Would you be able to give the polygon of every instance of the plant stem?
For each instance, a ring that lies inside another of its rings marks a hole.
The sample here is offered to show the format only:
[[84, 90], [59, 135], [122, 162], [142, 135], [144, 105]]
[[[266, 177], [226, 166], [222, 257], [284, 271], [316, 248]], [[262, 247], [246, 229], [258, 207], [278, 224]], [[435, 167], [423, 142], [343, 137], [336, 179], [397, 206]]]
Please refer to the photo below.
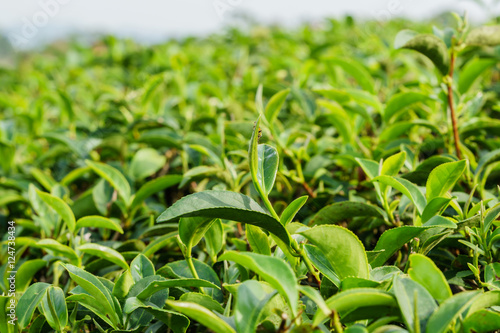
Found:
[[448, 103], [450, 110], [452, 121], [453, 132], [455, 149], [456, 150], [456, 154], [459, 160], [462, 159], [460, 150], [459, 146], [460, 142], [457, 125], [457, 121], [454, 104], [453, 99], [453, 79], [455, 60], [455, 51], [452, 46], [450, 54], [450, 61], [449, 78], [446, 83], [447, 85], [448, 91], [447, 95]]
[[321, 286], [321, 280], [318, 273], [314, 268], [311, 262], [305, 253], [306, 252], [302, 250], [300, 254], [306, 266], [309, 271], [314, 277], [316, 281], [318, 284], [318, 288], [322, 287]]

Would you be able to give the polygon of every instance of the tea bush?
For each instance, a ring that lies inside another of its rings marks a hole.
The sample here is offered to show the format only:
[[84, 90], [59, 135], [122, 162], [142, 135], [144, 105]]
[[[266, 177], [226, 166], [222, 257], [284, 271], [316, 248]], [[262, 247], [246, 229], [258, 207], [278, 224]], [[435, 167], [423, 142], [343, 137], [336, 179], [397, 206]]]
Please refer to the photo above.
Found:
[[305, 26], [295, 29], [254, 27], [247, 32], [230, 28], [225, 34], [168, 41], [151, 47], [108, 36], [90, 45], [76, 41], [54, 43], [43, 50], [21, 53], [2, 63], [0, 83], [0, 216], [3, 237], [0, 276], [1, 332], [347, 332], [410, 332], [414, 333], [489, 332], [500, 330], [500, 187], [500, 70], [500, 25], [470, 27], [466, 17], [452, 15], [434, 23], [444, 28], [400, 20], [383, 23], [329, 20], [320, 26]]

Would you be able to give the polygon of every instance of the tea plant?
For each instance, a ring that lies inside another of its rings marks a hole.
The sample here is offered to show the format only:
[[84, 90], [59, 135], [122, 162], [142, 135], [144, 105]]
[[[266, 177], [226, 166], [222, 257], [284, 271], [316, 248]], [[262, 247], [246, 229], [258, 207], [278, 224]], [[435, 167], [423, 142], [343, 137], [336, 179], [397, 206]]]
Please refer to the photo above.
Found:
[[[183, 39], [149, 47], [107, 36], [90, 47], [76, 42], [51, 46], [41, 52], [18, 55], [13, 65], [2, 65], [0, 84], [0, 219], [3, 228], [15, 223], [15, 251], [9, 252], [9, 233], [3, 237], [0, 273], [0, 307], [7, 313], [11, 301], [9, 256], [15, 256], [16, 315], [11, 325], [9, 316], [0, 317], [0, 332], [376, 332], [494, 332], [500, 330], [500, 224], [499, 181], [500, 153], [498, 104], [500, 27], [494, 24], [471, 29], [465, 17], [454, 16], [458, 28], [434, 29], [430, 35], [427, 26], [394, 19], [381, 27], [378, 23], [330, 20], [321, 28], [306, 26], [294, 31], [254, 26], [248, 33], [232, 28], [223, 36]], [[425, 58], [401, 49], [417, 50]], [[410, 26], [424, 34], [402, 29]]]

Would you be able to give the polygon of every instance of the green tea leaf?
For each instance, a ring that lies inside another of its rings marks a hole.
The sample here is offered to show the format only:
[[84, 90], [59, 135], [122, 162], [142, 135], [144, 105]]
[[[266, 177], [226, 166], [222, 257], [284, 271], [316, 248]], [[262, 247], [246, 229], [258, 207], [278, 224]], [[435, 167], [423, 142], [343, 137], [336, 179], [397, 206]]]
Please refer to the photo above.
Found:
[[436, 197], [442, 197], [449, 191], [453, 189], [453, 187], [465, 170], [467, 165], [467, 160], [461, 160], [461, 161], [445, 163], [438, 166], [431, 172], [427, 181], [426, 188], [426, 196], [429, 201]]
[[103, 163], [86, 160], [86, 164], [96, 173], [107, 181], [115, 188], [118, 193], [123, 199], [128, 206], [130, 202], [131, 191], [129, 183], [122, 173], [113, 167]]
[[256, 331], [261, 314], [265, 308], [266, 303], [277, 293], [273, 292], [268, 294], [260, 283], [254, 280], [247, 280], [238, 287], [238, 291], [234, 314], [236, 328], [239, 333], [251, 333]]
[[276, 120], [281, 109], [286, 99], [290, 92], [290, 89], [286, 89], [280, 91], [271, 97], [271, 98], [267, 104], [265, 110], [265, 116], [269, 124], [273, 124]]
[[251, 225], [247, 225], [245, 229], [246, 231], [246, 236], [252, 250], [256, 253], [271, 256], [271, 250], [268, 237], [261, 229], [255, 226]]
[[79, 252], [87, 253], [91, 255], [99, 257], [117, 265], [123, 269], [127, 270], [129, 267], [122, 254], [115, 250], [109, 247], [97, 244], [91, 243], [87, 243], [78, 247]]
[[254, 271], [275, 288], [286, 300], [294, 316], [297, 314], [298, 308], [298, 290], [295, 275], [289, 265], [280, 259], [255, 253], [245, 252], [240, 253], [232, 251], [227, 251], [220, 258], [220, 260], [228, 260], [237, 263]]
[[166, 210], [158, 217], [157, 222], [164, 222], [175, 221], [182, 217], [192, 217], [197, 216], [202, 217], [221, 218], [251, 224], [262, 228], [274, 234], [288, 245], [292, 242], [289, 234], [281, 223], [268, 214], [251, 198], [242, 194], [228, 191], [205, 191], [186, 196], [176, 202]]
[[377, 177], [372, 180], [374, 182], [379, 182], [385, 185], [390, 186], [396, 189], [409, 198], [415, 206], [420, 215], [421, 215], [427, 203], [427, 201], [425, 197], [417, 186], [403, 178], [382, 175]]
[[333, 224], [348, 220], [354, 217], [373, 217], [380, 218], [387, 221], [387, 216], [383, 210], [376, 206], [360, 202], [342, 201], [324, 207], [312, 218], [311, 224], [317, 225], [328, 224]]
[[291, 202], [285, 209], [282, 213], [280, 219], [281, 223], [285, 226], [289, 223], [293, 221], [294, 218], [298, 212], [307, 201], [308, 200], [308, 196], [307, 195], [298, 198]]
[[411, 34], [406, 30], [400, 31], [396, 37], [395, 49], [402, 48], [414, 50], [422, 54], [431, 60], [442, 75], [446, 75], [448, 73], [449, 65], [449, 59], [448, 50], [444, 42], [439, 38], [430, 34], [421, 34], [415, 35]]
[[323, 225], [314, 227], [305, 231], [300, 232], [309, 242], [318, 247], [328, 260], [334, 271], [341, 280], [348, 276], [352, 276], [369, 279], [369, 270], [367, 257], [363, 245], [353, 233], [347, 229], [336, 225]]
[[144, 148], [137, 151], [132, 160], [130, 164], [130, 174], [133, 178], [137, 180], [141, 180], [145, 178], [150, 176], [159, 170], [164, 166], [166, 162], [166, 158], [164, 155], [160, 155], [155, 149], [151, 148]]
[[270, 193], [274, 185], [276, 174], [278, 169], [278, 165], [279, 159], [277, 150], [273, 147], [266, 144], [260, 144], [257, 148], [258, 162], [257, 175], [257, 179], [259, 184], [266, 195]]
[[68, 228], [72, 232], [74, 232], [76, 223], [75, 221], [75, 217], [70, 207], [61, 199], [51, 194], [40, 191], [37, 191], [38, 196], [48, 205], [56, 211], [57, 213], [65, 222]]
[[62, 332], [68, 323], [68, 313], [65, 296], [63, 291], [61, 288], [53, 286], [48, 287], [44, 296], [40, 304], [40, 307], [49, 325], [57, 331]]
[[465, 291], [454, 295], [443, 302], [440, 306], [431, 316], [427, 324], [426, 333], [442, 333], [447, 332], [449, 325], [465, 311], [469, 308], [469, 307], [480, 294], [480, 291]]
[[141, 205], [144, 200], [152, 195], [172, 186], [179, 184], [183, 177], [179, 175], [166, 175], [161, 177], [154, 179], [144, 184], [134, 195], [133, 200], [131, 204], [131, 208], [133, 209]]
[[234, 329], [227, 323], [217, 315], [206, 308], [202, 306], [195, 303], [189, 302], [175, 301], [167, 300], [166, 302], [167, 306], [197, 321], [204, 326], [216, 332], [221, 333], [236, 333], [235, 329]]
[[17, 312], [18, 322], [19, 326], [23, 329], [27, 327], [31, 321], [31, 319], [36, 308], [41, 301], [45, 294], [47, 289], [52, 285], [46, 283], [39, 282], [30, 286], [23, 294], [20, 298], [17, 304], [17, 309], [23, 309]]
[[97, 215], [87, 216], [81, 218], [76, 222], [75, 231], [76, 233], [80, 229], [84, 227], [97, 228], [105, 228], [116, 231], [123, 234], [123, 230], [119, 223], [114, 220], [104, 217]]
[[398, 93], [392, 96], [387, 103], [386, 107], [383, 114], [383, 118], [385, 122], [390, 122], [393, 117], [408, 107], [418, 103], [422, 103], [434, 100], [426, 94], [420, 92], [412, 91]]

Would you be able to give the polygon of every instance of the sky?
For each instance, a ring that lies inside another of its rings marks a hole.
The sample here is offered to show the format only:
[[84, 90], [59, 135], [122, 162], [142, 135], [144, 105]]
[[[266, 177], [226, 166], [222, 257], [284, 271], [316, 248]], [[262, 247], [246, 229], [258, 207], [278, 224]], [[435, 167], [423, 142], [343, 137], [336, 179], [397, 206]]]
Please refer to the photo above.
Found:
[[191, 35], [201, 35], [220, 31], [231, 22], [231, 18], [234, 14], [243, 13], [263, 23], [277, 23], [292, 26], [305, 21], [316, 21], [326, 17], [340, 17], [348, 14], [362, 18], [382, 20], [397, 16], [403, 16], [418, 19], [425, 19], [444, 11], [450, 10], [462, 13], [466, 10], [472, 19], [478, 21], [483, 20], [490, 15], [500, 15], [500, 0], [482, 0], [490, 4], [486, 10], [470, 0], [297, 0], [136, 0], [28, 0], [16, 1], [0, 0], [0, 31], [7, 35], [11, 42], [21, 48], [36, 45], [74, 33], [87, 34], [104, 33], [133, 38], [147, 42], [159, 41], [168, 37], [175, 37]]

